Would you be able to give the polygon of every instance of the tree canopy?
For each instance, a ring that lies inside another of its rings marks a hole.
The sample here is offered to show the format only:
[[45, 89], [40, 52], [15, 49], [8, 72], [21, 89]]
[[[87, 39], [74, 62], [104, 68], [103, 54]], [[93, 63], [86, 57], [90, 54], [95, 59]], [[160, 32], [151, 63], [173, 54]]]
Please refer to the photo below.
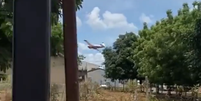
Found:
[[[51, 32], [52, 30], [51, 34], [52, 32], [51, 41], [51, 56], [60, 56], [58, 55], [62, 56], [60, 55], [61, 53], [63, 57], [64, 50], [63, 45], [64, 40], [63, 39], [63, 32], [62, 25], [63, 24], [59, 23], [55, 25], [53, 25], [51, 29], [52, 29]], [[82, 55], [78, 55], [78, 64], [81, 65], [81, 60], [83, 60], [86, 58]]]
[[103, 52], [105, 59], [104, 65], [107, 67], [106, 70], [106, 77], [108, 77], [112, 79], [116, 79], [125, 80], [131, 78], [133, 79], [136, 78], [137, 74], [136, 70], [135, 65], [133, 62], [132, 57], [133, 54], [132, 49], [132, 43], [136, 41], [137, 40], [137, 36], [134, 33], [130, 32], [132, 33], [127, 33], [124, 35], [120, 35], [118, 39], [114, 42], [113, 47], [109, 47], [105, 49], [104, 50]]
[[174, 84], [186, 86], [192, 86], [196, 84], [201, 84], [201, 30], [201, 3], [196, 1], [192, 4], [194, 8], [190, 9], [187, 3], [184, 3], [182, 8], [178, 10], [177, 15], [173, 16], [171, 9], [166, 11], [167, 17], [155, 22], [156, 23], [149, 27], [146, 22], [143, 24], [143, 28], [137, 33], [127, 33], [124, 35], [119, 35], [119, 37], [114, 43], [112, 47], [107, 47], [103, 52], [105, 59], [104, 63], [105, 67], [106, 77], [114, 79], [133, 79], [148, 76], [151, 83], [158, 84], [174, 85]]
[[[61, 16], [62, 16], [62, 9], [61, 11], [62, 7], [62, 0], [51, 0], [51, 20], [53, 21], [50, 21], [54, 24], [56, 24]], [[13, 8], [14, 4], [13, 0], [2, 0], [3, 3], [0, 4], [0, 14], [2, 14], [1, 17], [2, 15], [7, 16], [4, 18], [10, 19], [10, 21], [12, 20], [14, 7]], [[80, 10], [82, 7], [83, 0], [75, 0], [76, 2], [75, 7], [76, 5], [76, 10]]]
[[[12, 23], [13, 15], [13, 0], [2, 0], [2, 1], [0, 4], [0, 71], [6, 71], [6, 69], [10, 68], [10, 64], [12, 60], [12, 45], [13, 21]], [[61, 3], [62, 5], [61, 0], [51, 0], [52, 3], [51, 8], [52, 31], [51, 42], [51, 54], [52, 56], [56, 56], [59, 53], [63, 53], [63, 34], [62, 25], [59, 21], [59, 17], [63, 16], [62, 15], [61, 10], [62, 8]], [[78, 10], [82, 8], [82, 4], [83, 0], [76, 0], [76, 9]], [[84, 59], [84, 56], [80, 55], [79, 57], [78, 55], [78, 61], [80, 65], [81, 61], [82, 60]]]

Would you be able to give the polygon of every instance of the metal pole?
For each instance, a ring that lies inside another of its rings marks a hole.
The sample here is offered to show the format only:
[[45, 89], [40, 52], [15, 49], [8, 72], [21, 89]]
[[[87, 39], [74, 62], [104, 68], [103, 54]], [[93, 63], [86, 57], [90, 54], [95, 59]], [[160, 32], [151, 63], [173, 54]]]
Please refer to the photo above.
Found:
[[66, 89], [66, 100], [69, 101], [79, 101], [79, 91], [78, 76], [78, 72], [77, 55], [77, 39], [76, 22], [76, 15], [75, 4], [75, 0], [63, 0], [63, 19], [64, 39], [64, 47], [65, 65], [65, 71]]
[[13, 101], [49, 101], [50, 93], [50, 35], [51, 31], [50, 16], [50, 0], [14, 0], [14, 28], [13, 45], [14, 43], [13, 52], [13, 96]]

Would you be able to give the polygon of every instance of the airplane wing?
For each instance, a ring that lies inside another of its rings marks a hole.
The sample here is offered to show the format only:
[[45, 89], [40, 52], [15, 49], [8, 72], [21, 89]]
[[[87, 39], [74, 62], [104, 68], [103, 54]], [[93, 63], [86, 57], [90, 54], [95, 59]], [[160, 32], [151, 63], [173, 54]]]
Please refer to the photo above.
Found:
[[98, 49], [94, 49], [100, 52], [101, 54], [102, 52]]
[[94, 46], [86, 40], [83, 40], [90, 46]]

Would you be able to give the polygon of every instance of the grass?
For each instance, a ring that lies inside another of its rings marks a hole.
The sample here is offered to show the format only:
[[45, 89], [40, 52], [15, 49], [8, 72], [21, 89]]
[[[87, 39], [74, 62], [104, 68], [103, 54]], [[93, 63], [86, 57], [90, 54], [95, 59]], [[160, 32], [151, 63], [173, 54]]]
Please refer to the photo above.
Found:
[[[80, 83], [80, 101], [195, 101], [191, 99], [183, 99], [175, 95], [169, 96], [162, 94], [150, 94], [146, 95], [146, 90], [145, 92], [145, 93], [139, 92], [139, 88], [140, 88], [135, 81], [130, 81], [126, 84], [124, 89], [120, 88], [111, 88], [113, 87], [106, 89], [100, 88], [98, 84], [92, 82], [88, 80], [87, 81]], [[66, 101], [65, 98], [65, 86], [60, 84], [55, 84], [51, 85], [51, 100], [49, 101]], [[11, 83], [9, 79], [8, 80], [0, 83], [0, 101], [12, 101], [11, 90]], [[146, 87], [144, 88], [146, 89]]]
[[[138, 94], [138, 100], [133, 100], [136, 98], [132, 92], [121, 92], [121, 90], [119, 89], [115, 89], [119, 91], [117, 91], [109, 89], [106, 89], [100, 88], [98, 84], [90, 82], [91, 81], [88, 81], [80, 83], [80, 101], [145, 101], [145, 94]], [[54, 84], [53, 86], [52, 84], [51, 95], [51, 101], [65, 101], [65, 99], [63, 95], [65, 95], [65, 92], [60, 90], [65, 88], [64, 87]], [[127, 88], [124, 89], [127, 90]]]

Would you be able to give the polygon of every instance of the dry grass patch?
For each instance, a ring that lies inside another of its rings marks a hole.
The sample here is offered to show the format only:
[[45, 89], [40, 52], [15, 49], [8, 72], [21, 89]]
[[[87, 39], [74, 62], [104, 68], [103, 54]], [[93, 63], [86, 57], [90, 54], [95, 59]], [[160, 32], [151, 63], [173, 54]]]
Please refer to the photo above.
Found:
[[[108, 88], [107, 90], [100, 88], [98, 84], [94, 83], [93, 83], [89, 80], [86, 81], [81, 83], [80, 84], [80, 101], [135, 101], [134, 98], [135, 98], [134, 93], [130, 93], [120, 92], [110, 91]], [[51, 87], [51, 101], [66, 101], [65, 98], [65, 92], [60, 90], [61, 89], [65, 90], [64, 85], [59, 87], [60, 86], [54, 85]], [[138, 100], [136, 101], [144, 101], [144, 94], [138, 94]]]

